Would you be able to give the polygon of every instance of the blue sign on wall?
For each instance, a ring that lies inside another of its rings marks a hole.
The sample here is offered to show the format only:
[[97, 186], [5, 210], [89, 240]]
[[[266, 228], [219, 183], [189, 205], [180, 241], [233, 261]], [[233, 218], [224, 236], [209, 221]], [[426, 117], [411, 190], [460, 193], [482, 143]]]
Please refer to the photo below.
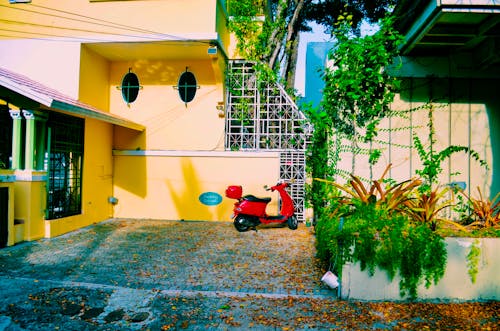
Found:
[[203, 204], [209, 206], [214, 206], [220, 204], [222, 201], [222, 196], [219, 194], [215, 192], [203, 192], [199, 197], [199, 201]]

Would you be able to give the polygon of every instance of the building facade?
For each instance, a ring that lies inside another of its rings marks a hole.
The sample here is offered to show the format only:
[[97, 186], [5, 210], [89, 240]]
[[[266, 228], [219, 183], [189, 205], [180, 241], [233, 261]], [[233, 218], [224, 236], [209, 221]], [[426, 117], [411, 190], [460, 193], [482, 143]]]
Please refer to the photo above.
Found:
[[[100, 1], [94, 0], [57, 1], [41, 0], [0, 6], [0, 64], [0, 125], [1, 129], [0, 168], [0, 191], [6, 202], [2, 204], [4, 245], [12, 245], [16, 242], [54, 236], [110, 218], [129, 218], [189, 220], [230, 220], [234, 201], [223, 197], [227, 185], [242, 185], [245, 192], [263, 196], [268, 194], [262, 186], [284, 179], [282, 150], [267, 148], [228, 148], [226, 136], [228, 91], [226, 85], [227, 62], [234, 56], [232, 39], [227, 29], [228, 14], [225, 0]], [[277, 214], [276, 196], [268, 212]]]
[[[462, 152], [453, 154], [441, 163], [442, 171], [439, 176], [439, 184], [444, 185], [458, 185], [477, 198], [477, 187], [486, 196], [494, 197], [500, 190], [500, 172], [499, 163], [500, 151], [498, 131], [500, 123], [500, 112], [497, 94], [500, 75], [500, 59], [498, 49], [500, 13], [500, 5], [490, 1], [400, 1], [394, 12], [398, 19], [396, 27], [404, 37], [401, 57], [395, 60], [395, 65], [390, 71], [402, 81], [402, 88], [392, 105], [393, 115], [381, 122], [376, 141], [371, 145], [358, 143], [359, 150], [367, 151], [371, 148], [378, 148], [383, 152], [378, 164], [370, 168], [367, 153], [352, 153], [348, 148], [342, 149], [337, 166], [346, 173], [352, 172], [363, 178], [378, 178], [388, 164], [392, 164], [389, 176], [397, 181], [403, 181], [415, 176], [417, 170], [422, 169], [424, 160], [419, 156], [414, 140], [417, 136], [425, 147], [438, 153], [450, 146], [464, 146], [477, 152], [482, 160], [487, 161], [489, 168], [484, 167], [471, 156]], [[332, 44], [324, 43], [323, 47], [313, 44], [308, 50], [307, 57], [311, 63], [325, 62]], [[314, 96], [318, 89], [316, 81], [306, 80], [306, 96]], [[431, 144], [429, 125], [431, 112], [435, 143]], [[350, 145], [349, 140], [337, 141], [338, 146]], [[308, 66], [306, 72], [316, 72], [317, 68]]]

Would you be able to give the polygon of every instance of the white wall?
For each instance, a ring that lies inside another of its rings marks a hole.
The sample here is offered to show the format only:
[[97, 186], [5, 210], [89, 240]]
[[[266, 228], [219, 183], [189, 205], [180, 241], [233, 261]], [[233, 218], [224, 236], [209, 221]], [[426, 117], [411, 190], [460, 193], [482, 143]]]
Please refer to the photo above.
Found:
[[[466, 258], [474, 238], [446, 238], [448, 257], [445, 273], [437, 285], [432, 285], [427, 290], [423, 284], [418, 289], [418, 299], [425, 299], [456, 300], [462, 301], [473, 300], [500, 300], [500, 257], [497, 253], [500, 249], [500, 238], [479, 238], [481, 251], [476, 282], [472, 283], [468, 274]], [[404, 300], [399, 294], [399, 278], [397, 274], [391, 283], [385, 272], [377, 268], [374, 275], [370, 277], [367, 271], [360, 271], [359, 263], [345, 265], [342, 272], [341, 287], [341, 298], [346, 299], [371, 300]]]

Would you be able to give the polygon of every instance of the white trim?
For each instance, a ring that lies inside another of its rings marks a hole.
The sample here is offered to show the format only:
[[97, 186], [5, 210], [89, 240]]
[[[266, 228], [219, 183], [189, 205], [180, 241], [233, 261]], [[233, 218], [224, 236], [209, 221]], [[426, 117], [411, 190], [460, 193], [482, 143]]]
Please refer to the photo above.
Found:
[[21, 171], [16, 171], [15, 176], [16, 181], [31, 182], [43, 182], [47, 181], [48, 178], [46, 173], [41, 174], [39, 173], [34, 173], [33, 171], [27, 170], [19, 170]]
[[192, 151], [170, 150], [113, 150], [113, 156], [149, 156], [172, 157], [228, 157], [242, 158], [246, 157], [251, 158], [278, 158], [281, 154], [278, 152], [273, 152], [261, 151], [257, 152], [231, 151]]

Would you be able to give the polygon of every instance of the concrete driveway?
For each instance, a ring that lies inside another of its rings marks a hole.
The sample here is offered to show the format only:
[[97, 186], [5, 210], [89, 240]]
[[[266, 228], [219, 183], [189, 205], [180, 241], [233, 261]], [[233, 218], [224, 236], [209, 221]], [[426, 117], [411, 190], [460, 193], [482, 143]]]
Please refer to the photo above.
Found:
[[0, 331], [93, 330], [385, 330], [459, 329], [482, 330], [498, 330], [500, 302], [432, 303], [424, 302], [416, 303], [358, 302], [337, 300], [335, 292], [319, 282], [323, 273], [315, 259], [314, 236], [312, 229], [301, 224], [296, 232], [285, 228], [268, 228], [242, 233], [237, 232], [231, 223], [160, 221], [149, 220], [110, 220], [60, 237], [21, 244], [0, 250]]
[[[162, 221], [154, 220], [110, 220], [60, 237], [26, 243], [0, 250], [0, 313], [5, 321], [28, 330], [45, 330], [51, 325], [62, 327], [78, 321], [78, 329], [97, 329], [101, 327], [112, 330], [158, 328], [177, 324], [158, 313], [159, 296], [191, 298], [203, 297], [216, 306], [208, 310], [208, 315], [201, 317], [201, 325], [216, 328], [220, 325], [231, 326], [228, 322], [215, 317], [219, 309], [227, 310], [226, 298], [260, 297], [276, 299], [291, 298], [335, 298], [335, 293], [320, 282], [322, 274], [315, 259], [314, 236], [311, 229], [302, 225], [295, 232], [285, 227], [268, 227], [243, 233], [237, 232], [231, 223]], [[200, 325], [196, 319], [186, 325]], [[244, 304], [237, 308], [244, 311]], [[214, 314], [210, 322], [210, 312]]]

